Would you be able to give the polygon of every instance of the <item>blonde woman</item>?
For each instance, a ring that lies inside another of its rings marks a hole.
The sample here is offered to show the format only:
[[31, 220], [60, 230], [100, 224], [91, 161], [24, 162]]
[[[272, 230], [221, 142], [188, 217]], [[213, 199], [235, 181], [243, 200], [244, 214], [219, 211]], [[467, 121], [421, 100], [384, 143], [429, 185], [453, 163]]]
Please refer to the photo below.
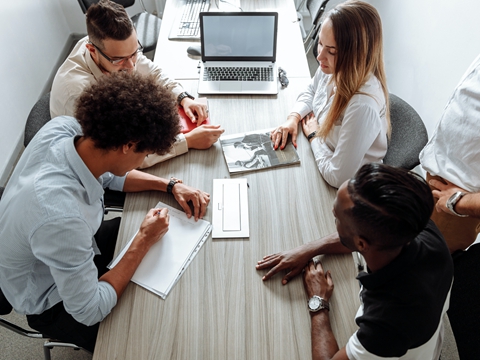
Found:
[[313, 153], [320, 172], [325, 180], [332, 186], [339, 187], [343, 182], [352, 177], [363, 164], [371, 162], [382, 162], [387, 150], [387, 140], [390, 130], [388, 95], [383, 59], [382, 30], [381, 18], [375, 8], [369, 4], [361, 1], [348, 1], [338, 5], [328, 13], [322, 24], [319, 36], [317, 59], [320, 65], [309, 86], [299, 96], [285, 123], [272, 131], [271, 136], [275, 149], [285, 147], [289, 134], [296, 147], [298, 124], [301, 123], [303, 131], [310, 142]]

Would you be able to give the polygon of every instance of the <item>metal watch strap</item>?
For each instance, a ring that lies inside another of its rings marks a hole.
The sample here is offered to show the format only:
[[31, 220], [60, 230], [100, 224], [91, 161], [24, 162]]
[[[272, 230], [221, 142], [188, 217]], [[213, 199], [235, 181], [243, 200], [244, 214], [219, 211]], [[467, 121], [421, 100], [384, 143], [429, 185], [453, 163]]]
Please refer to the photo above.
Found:
[[177, 100], [178, 105], [181, 105], [182, 100], [187, 97], [193, 100], [195, 99], [195, 97], [186, 91], [184, 91], [178, 95]]
[[452, 195], [449, 198], [446, 203], [446, 207], [455, 215], [459, 217], [468, 217], [468, 215], [464, 215], [460, 214], [455, 211], [455, 206], [460, 199], [465, 195], [467, 194], [467, 193], [459, 191], [457, 192], [456, 192]]
[[[307, 306], [310, 312], [317, 312], [323, 309], [326, 309], [328, 312], [330, 309], [328, 301], [317, 295], [313, 295], [307, 302]], [[318, 308], [314, 309], [313, 310], [310, 306], [310, 301], [312, 300], [314, 299], [318, 300], [320, 304], [319, 304]]]

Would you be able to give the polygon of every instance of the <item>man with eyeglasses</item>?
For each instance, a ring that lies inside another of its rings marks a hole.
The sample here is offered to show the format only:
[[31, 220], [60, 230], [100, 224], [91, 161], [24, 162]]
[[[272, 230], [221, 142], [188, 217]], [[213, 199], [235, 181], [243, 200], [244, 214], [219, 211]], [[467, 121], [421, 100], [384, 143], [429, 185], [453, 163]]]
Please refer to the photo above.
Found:
[[[63, 115], [73, 116], [76, 101], [83, 89], [95, 82], [103, 75], [121, 71], [135, 71], [144, 75], [151, 74], [155, 76], [159, 83], [170, 89], [177, 99], [179, 105], [183, 106], [186, 114], [195, 122], [201, 124], [208, 116], [208, 110], [206, 106], [196, 101], [192, 95], [185, 91], [180, 84], [167, 77], [164, 72], [142, 54], [143, 47], [138, 41], [136, 31], [128, 15], [122, 6], [108, 0], [102, 0], [97, 4], [91, 5], [86, 14], [87, 31], [88, 36], [79, 41], [69, 56], [59, 69], [53, 83], [50, 98], [50, 110], [52, 118]], [[153, 155], [146, 158], [139, 168], [146, 168], [157, 163], [188, 152], [188, 148], [199, 149], [208, 149], [215, 143], [224, 131], [219, 125], [202, 125], [184, 135], [179, 134], [175, 143], [170, 152], [164, 155]]]

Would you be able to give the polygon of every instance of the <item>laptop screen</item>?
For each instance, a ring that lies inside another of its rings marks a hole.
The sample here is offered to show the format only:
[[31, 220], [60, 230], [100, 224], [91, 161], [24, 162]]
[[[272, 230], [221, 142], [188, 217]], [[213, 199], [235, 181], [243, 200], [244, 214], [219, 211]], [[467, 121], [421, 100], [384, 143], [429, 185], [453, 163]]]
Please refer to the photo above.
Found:
[[202, 57], [202, 61], [264, 61], [275, 62], [276, 58], [276, 45], [278, 18], [278, 13], [274, 12], [208, 12], [206, 13], [200, 13], [200, 25], [201, 35]]

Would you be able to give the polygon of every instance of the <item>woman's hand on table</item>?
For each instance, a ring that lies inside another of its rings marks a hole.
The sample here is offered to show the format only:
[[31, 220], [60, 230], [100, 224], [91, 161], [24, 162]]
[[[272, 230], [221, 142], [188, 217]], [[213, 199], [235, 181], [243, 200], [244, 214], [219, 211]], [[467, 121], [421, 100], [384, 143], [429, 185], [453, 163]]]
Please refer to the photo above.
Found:
[[275, 129], [271, 132], [270, 137], [274, 145], [274, 149], [277, 150], [279, 146], [282, 151], [286, 146], [289, 134], [291, 135], [292, 142], [296, 149], [297, 145], [298, 124], [300, 120], [300, 115], [295, 113], [289, 115], [286, 122]]
[[[314, 132], [316, 132], [318, 128], [318, 123], [316, 118], [312, 112], [311, 112], [304, 117], [301, 122], [303, 132], [306, 137]], [[309, 141], [311, 142], [313, 139], [312, 137]]]

